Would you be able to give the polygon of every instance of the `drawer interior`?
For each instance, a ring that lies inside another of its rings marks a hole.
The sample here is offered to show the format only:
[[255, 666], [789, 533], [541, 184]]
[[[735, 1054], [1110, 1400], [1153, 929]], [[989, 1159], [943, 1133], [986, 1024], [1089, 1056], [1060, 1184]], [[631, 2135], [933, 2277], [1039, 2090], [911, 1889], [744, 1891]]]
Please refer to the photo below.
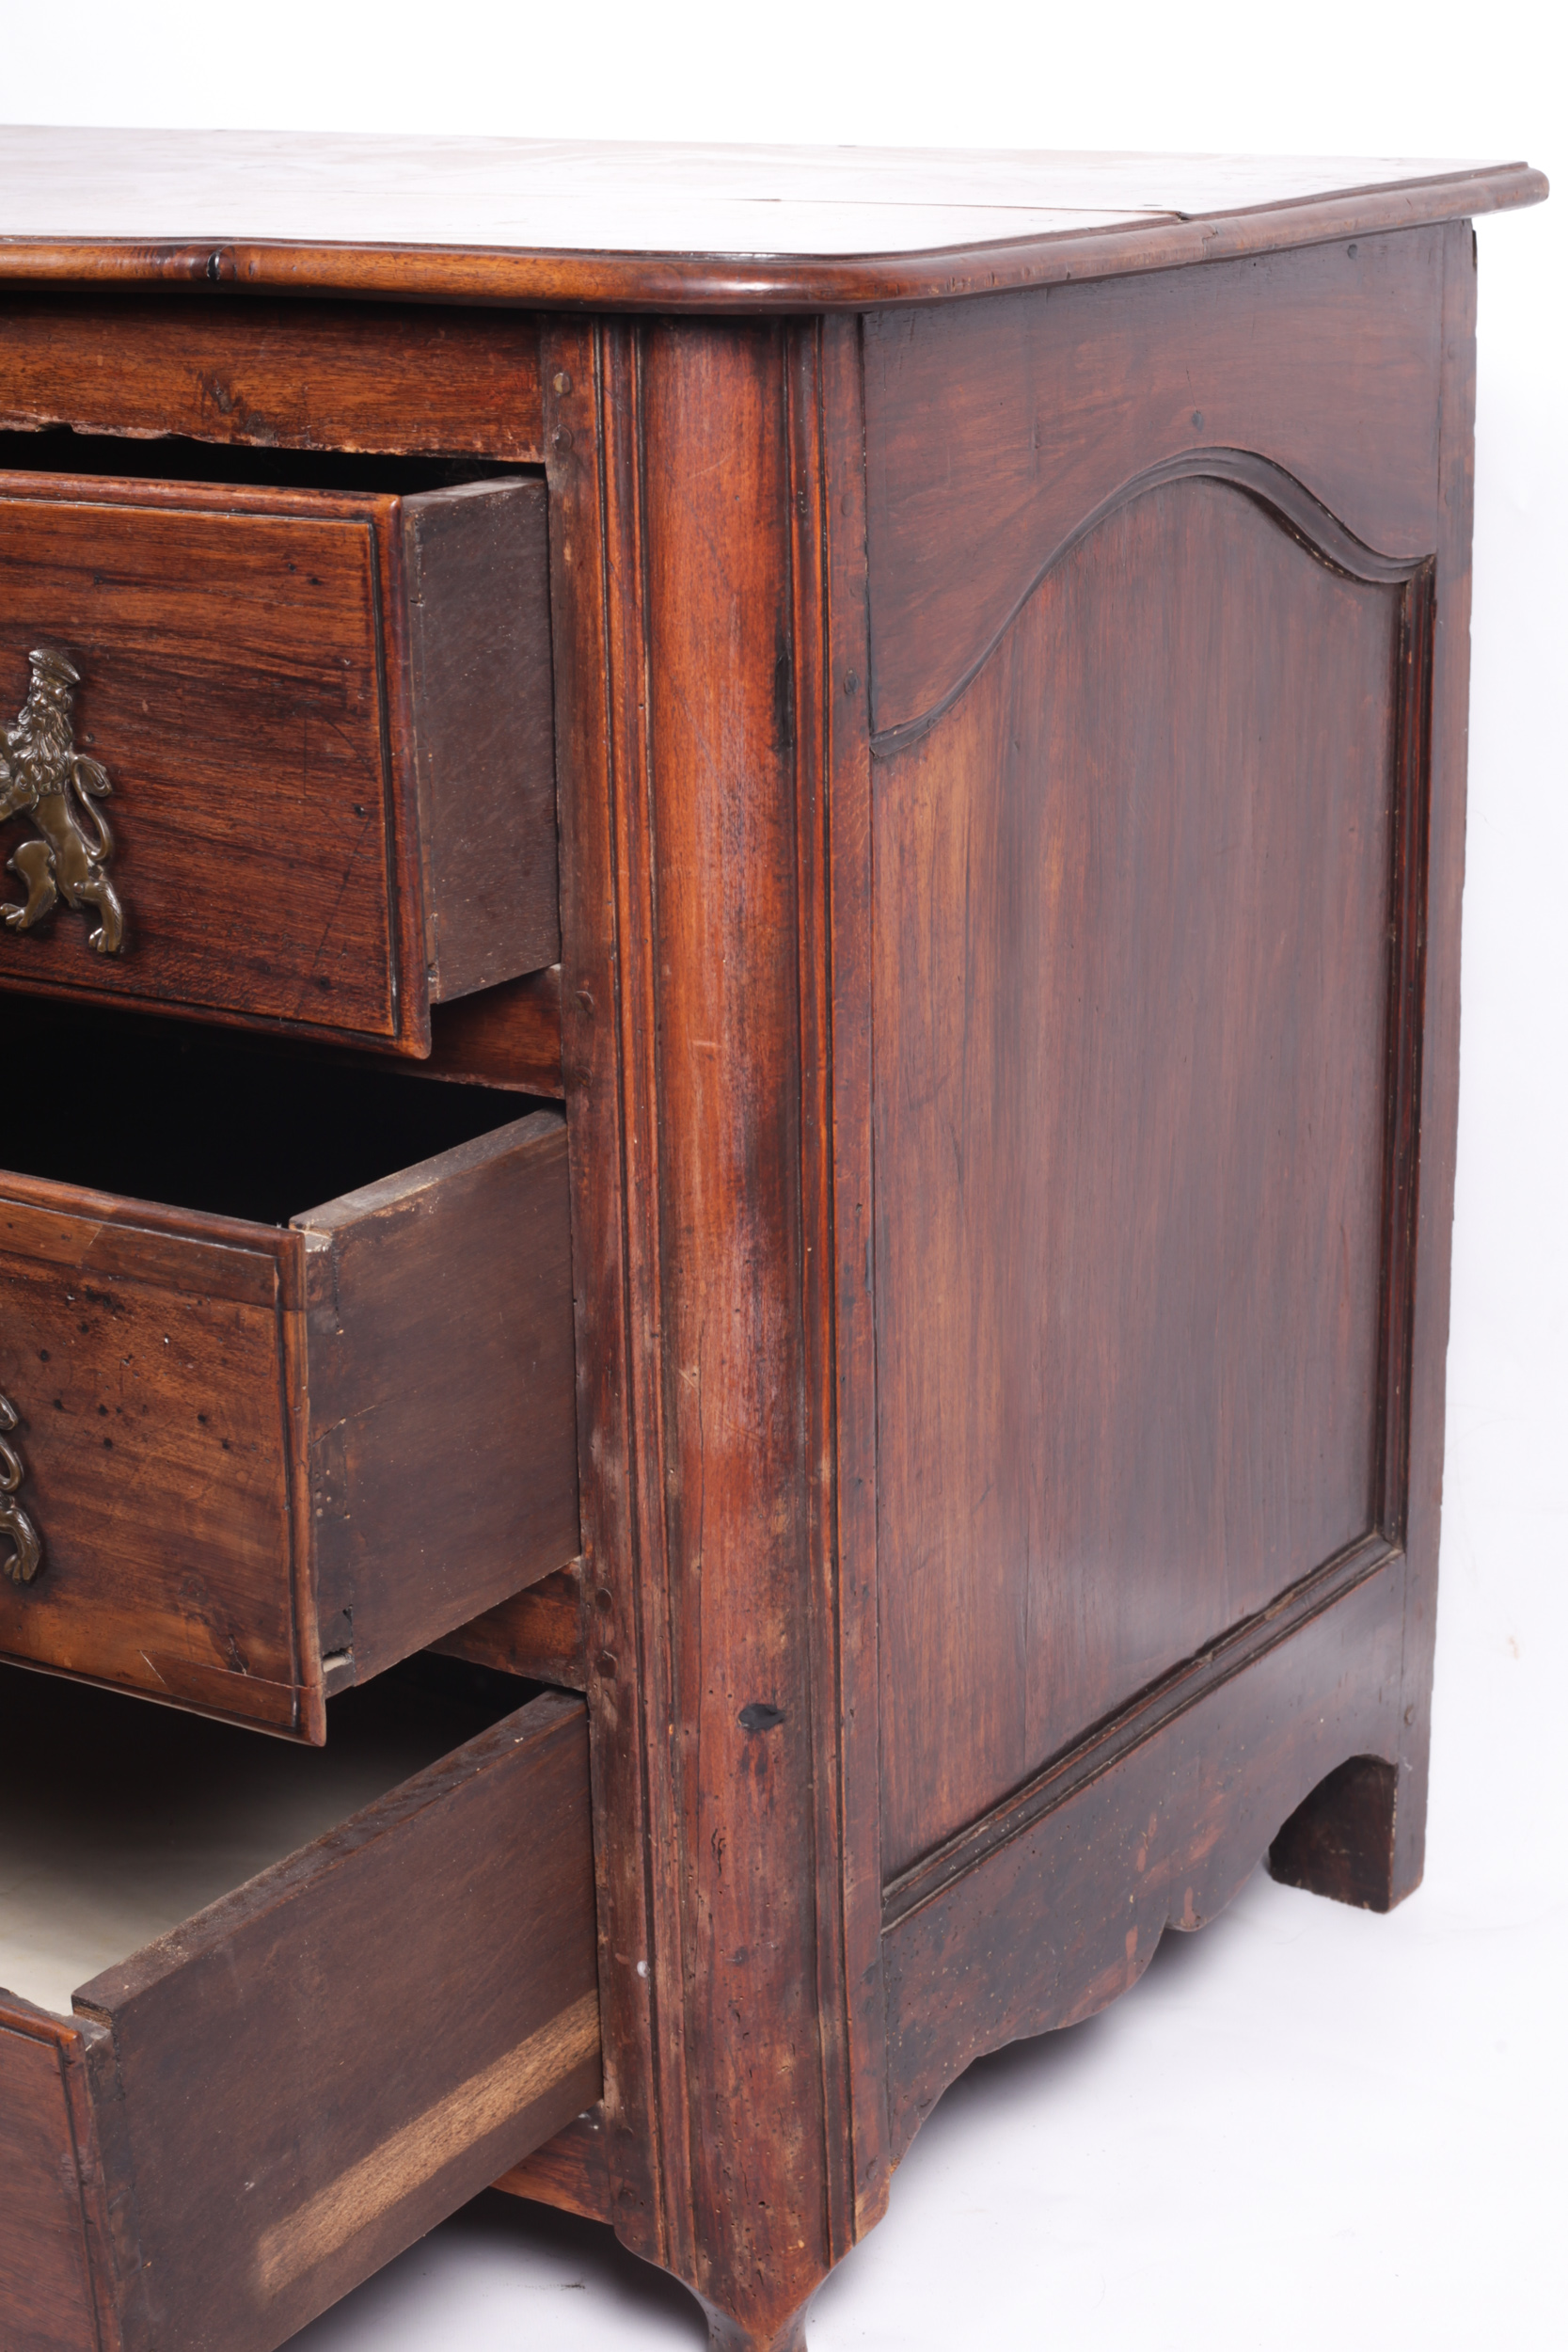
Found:
[[425, 1647], [575, 1558], [578, 1544], [566, 1128], [557, 1109], [510, 1091], [434, 1086], [363, 1057], [37, 1001], [13, 1011], [8, 1068], [18, 1104], [0, 1157], [0, 1387], [13, 1413], [23, 1510], [42, 1571], [0, 1577], [0, 1655], [320, 1743], [325, 1697]]
[[330, 1739], [322, 1750], [256, 1738], [244, 1729], [0, 1663], [0, 1776], [27, 1802], [0, 1808], [0, 1986], [46, 2010], [69, 2013], [75, 1990], [308, 1844], [526, 1703], [535, 1686], [448, 1661], [420, 1659], [329, 1701]]
[[299, 1213], [489, 1133], [535, 1107], [527, 1095], [480, 1087], [435, 1087], [390, 1065], [282, 1047], [268, 1040], [38, 1001], [8, 1012], [7, 1069], [12, 1102], [25, 1108], [8, 1122], [0, 1161], [17, 1173], [278, 1227]]
[[410, 496], [472, 482], [528, 477], [539, 469], [470, 457], [439, 457], [216, 444], [177, 436], [132, 437], [75, 432], [68, 427], [50, 427], [36, 431], [0, 429], [0, 469], [85, 477]]

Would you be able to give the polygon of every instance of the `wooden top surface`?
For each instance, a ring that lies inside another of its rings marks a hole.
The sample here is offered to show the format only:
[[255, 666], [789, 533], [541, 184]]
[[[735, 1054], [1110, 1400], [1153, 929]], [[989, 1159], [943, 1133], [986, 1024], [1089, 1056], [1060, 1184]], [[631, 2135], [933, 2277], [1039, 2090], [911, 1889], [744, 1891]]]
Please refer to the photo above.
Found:
[[622, 146], [499, 139], [18, 127], [0, 130], [0, 278], [36, 282], [192, 280], [291, 290], [621, 307], [808, 309], [928, 299], [1275, 248], [1539, 201], [1546, 182], [1524, 164], [673, 145]]

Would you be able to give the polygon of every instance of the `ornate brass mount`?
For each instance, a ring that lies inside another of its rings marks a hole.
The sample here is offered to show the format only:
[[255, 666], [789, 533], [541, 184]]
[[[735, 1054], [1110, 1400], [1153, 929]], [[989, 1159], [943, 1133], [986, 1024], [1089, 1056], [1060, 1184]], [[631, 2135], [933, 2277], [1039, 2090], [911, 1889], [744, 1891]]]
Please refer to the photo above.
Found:
[[34, 1525], [14, 1496], [25, 1474], [24, 1463], [8, 1438], [18, 1423], [18, 1414], [8, 1399], [0, 1393], [0, 1536], [9, 1540], [13, 1556], [7, 1562], [6, 1572], [15, 1584], [31, 1583], [42, 1566], [42, 1544]]
[[0, 921], [19, 932], [32, 929], [62, 898], [74, 910], [98, 909], [100, 920], [88, 942], [101, 955], [119, 954], [124, 937], [124, 910], [106, 871], [115, 847], [111, 827], [98, 803], [111, 792], [110, 779], [100, 763], [75, 751], [71, 720], [72, 698], [81, 674], [60, 650], [42, 646], [29, 653], [31, 679], [26, 700], [0, 747], [0, 821], [21, 814], [32, 816], [40, 835], [24, 840], [7, 863], [27, 890], [24, 903], [0, 901]]

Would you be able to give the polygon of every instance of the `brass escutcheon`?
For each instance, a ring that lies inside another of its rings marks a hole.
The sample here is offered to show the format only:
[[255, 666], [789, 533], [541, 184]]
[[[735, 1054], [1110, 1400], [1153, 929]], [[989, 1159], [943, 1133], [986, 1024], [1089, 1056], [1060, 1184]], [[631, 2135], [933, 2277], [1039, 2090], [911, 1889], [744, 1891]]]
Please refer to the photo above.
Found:
[[0, 1536], [9, 1540], [13, 1556], [6, 1563], [6, 1572], [15, 1584], [29, 1584], [36, 1579], [42, 1565], [42, 1543], [34, 1525], [14, 1496], [25, 1474], [24, 1463], [8, 1439], [18, 1423], [18, 1414], [8, 1399], [0, 1393]]
[[0, 901], [0, 921], [14, 931], [31, 930], [61, 898], [77, 911], [97, 910], [100, 920], [89, 933], [89, 945], [102, 955], [119, 954], [124, 939], [124, 910], [106, 870], [116, 849], [112, 831], [99, 803], [111, 792], [110, 779], [102, 764], [75, 750], [71, 709], [81, 674], [62, 649], [44, 646], [28, 654], [31, 675], [27, 697], [0, 751], [0, 821], [21, 815], [31, 817], [39, 833], [22, 843], [7, 863], [26, 889], [24, 902]]

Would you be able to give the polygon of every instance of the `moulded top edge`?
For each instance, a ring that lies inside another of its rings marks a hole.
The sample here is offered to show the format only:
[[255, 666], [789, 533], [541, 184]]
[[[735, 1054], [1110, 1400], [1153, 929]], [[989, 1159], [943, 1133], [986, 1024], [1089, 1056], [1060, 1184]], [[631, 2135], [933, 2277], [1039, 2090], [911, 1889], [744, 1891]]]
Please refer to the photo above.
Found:
[[1528, 204], [1546, 195], [1545, 179], [1525, 164], [836, 149], [646, 146], [242, 133], [61, 130], [26, 126], [0, 132], [0, 279], [36, 283], [156, 283], [264, 291], [602, 308], [811, 310], [923, 300], [1185, 263]]

